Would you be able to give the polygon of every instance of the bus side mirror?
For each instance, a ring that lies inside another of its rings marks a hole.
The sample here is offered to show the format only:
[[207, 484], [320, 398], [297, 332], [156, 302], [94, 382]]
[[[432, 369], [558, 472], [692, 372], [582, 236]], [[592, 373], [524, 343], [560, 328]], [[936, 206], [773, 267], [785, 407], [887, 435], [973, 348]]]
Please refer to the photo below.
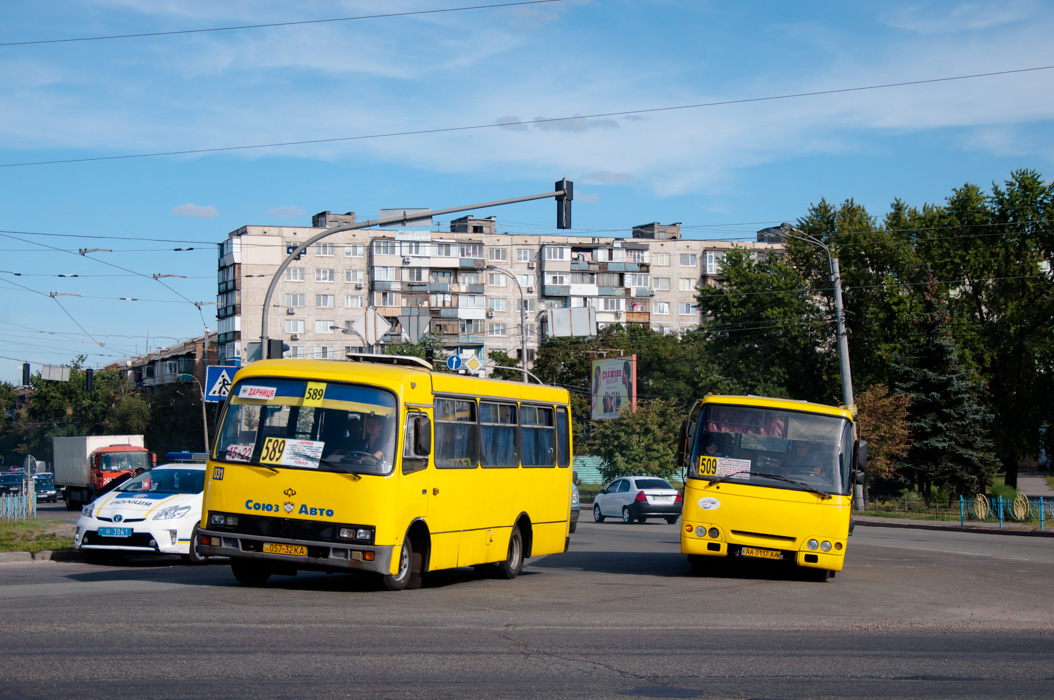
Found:
[[431, 436], [431, 424], [428, 417], [422, 415], [414, 418], [413, 423], [413, 441], [415, 454], [419, 456], [426, 456], [430, 454], [432, 445]]
[[850, 482], [855, 485], [863, 485], [866, 481], [866, 473], [861, 470], [854, 470], [851, 475]]
[[694, 424], [687, 420], [682, 423], [676, 456], [676, 463], [683, 466], [688, 458], [686, 453], [690, 438], [694, 435]]
[[868, 452], [868, 443], [864, 440], [860, 440], [858, 444], [857, 453], [857, 461], [856, 468], [861, 471], [865, 470]]

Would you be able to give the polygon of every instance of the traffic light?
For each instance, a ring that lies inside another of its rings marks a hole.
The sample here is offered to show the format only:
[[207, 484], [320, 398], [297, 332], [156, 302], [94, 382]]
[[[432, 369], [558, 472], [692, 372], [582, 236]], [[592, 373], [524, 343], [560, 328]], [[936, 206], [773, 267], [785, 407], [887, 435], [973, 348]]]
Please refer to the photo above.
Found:
[[573, 183], [565, 178], [555, 183], [555, 191], [563, 191], [563, 194], [556, 197], [557, 209], [557, 229], [571, 229], [571, 202], [573, 198]]
[[22, 368], [22, 386], [30, 386], [30, 363], [23, 363]]
[[85, 389], [88, 393], [93, 391], [93, 386], [94, 370], [90, 368], [85, 370]]
[[284, 353], [290, 349], [289, 345], [285, 343], [280, 339], [268, 339], [267, 355], [265, 356], [269, 359], [282, 358]]

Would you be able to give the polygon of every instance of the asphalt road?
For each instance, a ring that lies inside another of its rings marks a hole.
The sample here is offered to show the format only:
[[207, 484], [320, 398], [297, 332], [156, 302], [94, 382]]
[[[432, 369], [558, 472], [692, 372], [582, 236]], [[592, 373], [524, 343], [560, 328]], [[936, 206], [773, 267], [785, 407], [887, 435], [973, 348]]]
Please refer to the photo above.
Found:
[[677, 525], [603, 523], [581, 522], [569, 552], [532, 561], [514, 582], [479, 577], [469, 568], [433, 574], [423, 589], [390, 594], [365, 577], [315, 574], [276, 578], [262, 589], [241, 588], [221, 563], [193, 568], [162, 557], [99, 567], [82, 563], [42, 562], [0, 565], [0, 698], [17, 697], [501, 697], [1054, 697], [1054, 606], [1050, 605], [1054, 568], [1054, 539], [859, 527], [851, 540], [846, 570], [827, 583], [812, 582], [764, 566], [722, 569], [703, 577], [693, 576], [679, 550]]

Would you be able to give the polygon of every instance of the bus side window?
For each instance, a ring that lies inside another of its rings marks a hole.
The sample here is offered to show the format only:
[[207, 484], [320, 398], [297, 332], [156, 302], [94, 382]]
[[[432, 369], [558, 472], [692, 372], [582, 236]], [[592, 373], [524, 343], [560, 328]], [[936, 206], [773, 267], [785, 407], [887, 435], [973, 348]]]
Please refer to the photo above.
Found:
[[431, 452], [431, 422], [426, 414], [412, 412], [407, 414], [404, 433], [402, 472], [408, 474], [425, 469], [428, 463], [428, 458]]

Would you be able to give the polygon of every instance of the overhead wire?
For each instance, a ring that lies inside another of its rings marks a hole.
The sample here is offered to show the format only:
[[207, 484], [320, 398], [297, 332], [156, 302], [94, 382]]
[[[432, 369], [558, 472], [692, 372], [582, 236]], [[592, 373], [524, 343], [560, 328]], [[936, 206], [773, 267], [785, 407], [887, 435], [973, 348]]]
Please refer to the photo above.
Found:
[[356, 21], [400, 17], [458, 12], [486, 9], [501, 9], [511, 7], [562, 2], [565, 0], [520, 0], [515, 2], [424, 10], [398, 12], [347, 17], [292, 21], [193, 29], [135, 33], [125, 34], [7, 42], [0, 43], [0, 47], [8, 47], [87, 42], [184, 35], [283, 27]]
[[9, 168], [150, 158], [183, 155], [193, 155], [344, 142], [495, 129], [565, 122], [638, 115], [795, 99], [933, 84], [1042, 71], [1054, 69], [1054, 65], [1023, 68], [871, 85], [746, 98], [630, 110], [624, 110], [571, 116], [533, 119], [449, 127], [440, 127], [352, 136], [299, 140], [247, 145], [165, 151], [144, 153], [8, 163], [0, 163], [0, 168]]

